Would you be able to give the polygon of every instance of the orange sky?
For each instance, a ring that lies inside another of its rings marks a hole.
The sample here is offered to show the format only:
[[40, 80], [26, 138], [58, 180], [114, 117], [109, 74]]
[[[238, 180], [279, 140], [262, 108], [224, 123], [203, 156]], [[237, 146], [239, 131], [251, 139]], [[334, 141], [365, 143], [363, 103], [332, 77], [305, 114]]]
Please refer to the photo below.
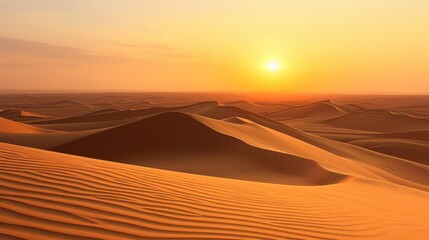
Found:
[[[310, 92], [429, 92], [429, 1], [375, 1], [371, 0], [355, 1], [332, 0], [328, 1], [238, 0], [182, 0], [178, 1], [158, 0], [148, 1], [140, 0], [114, 1], [76, 0], [72, 1], [50, 0], [30, 1], [0, 0], [0, 89], [75, 89], [98, 90], [165, 91], [263, 91]], [[269, 60], [276, 60], [282, 65], [279, 72], [268, 72], [265, 66]]]

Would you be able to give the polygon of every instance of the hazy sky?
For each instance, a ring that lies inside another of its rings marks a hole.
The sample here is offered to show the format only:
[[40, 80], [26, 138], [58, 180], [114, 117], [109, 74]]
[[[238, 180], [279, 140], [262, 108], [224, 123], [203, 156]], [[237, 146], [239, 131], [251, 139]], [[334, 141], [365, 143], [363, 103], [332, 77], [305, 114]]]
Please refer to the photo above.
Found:
[[[264, 0], [257, 1], [247, 0], [122, 0], [75, 0], [71, 1], [53, 0], [0, 0], [0, 89], [77, 89], [100, 90], [167, 91], [273, 91], [298, 92], [429, 92], [429, 1], [361, 0], [357, 1], [331, 0], [308, 1]], [[269, 72], [266, 67], [267, 61], [276, 60], [281, 68], [276, 72]]]

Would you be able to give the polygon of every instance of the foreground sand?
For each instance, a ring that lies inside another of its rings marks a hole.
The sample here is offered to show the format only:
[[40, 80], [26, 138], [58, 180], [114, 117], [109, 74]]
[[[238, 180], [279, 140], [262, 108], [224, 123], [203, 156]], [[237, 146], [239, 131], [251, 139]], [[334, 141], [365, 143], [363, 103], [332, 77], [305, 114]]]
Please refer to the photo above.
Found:
[[418, 190], [382, 182], [356, 179], [332, 185], [305, 187], [261, 183], [181, 173], [97, 160], [6, 144], [0, 144], [0, 190], [1, 238], [60, 239], [138, 239], [142, 237], [176, 239], [363, 239], [424, 239], [428, 237], [429, 212], [428, 193]]

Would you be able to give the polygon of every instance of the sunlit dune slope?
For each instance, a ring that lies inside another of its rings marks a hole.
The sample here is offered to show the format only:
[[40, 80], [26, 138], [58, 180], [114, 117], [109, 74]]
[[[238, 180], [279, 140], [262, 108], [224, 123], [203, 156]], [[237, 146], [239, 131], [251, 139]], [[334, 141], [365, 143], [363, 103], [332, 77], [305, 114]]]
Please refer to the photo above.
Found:
[[1, 238], [48, 239], [197, 239], [410, 239], [428, 239], [427, 224], [429, 220], [428, 193], [410, 188], [390, 184], [383, 181], [376, 182], [358, 179], [332, 185], [318, 186], [294, 186], [269, 184], [196, 175], [97, 160], [0, 143], [0, 214]]
[[39, 127], [24, 123], [17, 122], [0, 117], [0, 141], [3, 142], [38, 148], [46, 149], [84, 137], [99, 131], [101, 130], [93, 130], [74, 132], [65, 132], [52, 130]]
[[0, 117], [0, 134], [3, 133], [39, 133], [44, 132], [44, 130], [22, 123], [17, 122], [15, 121], [9, 120], [5, 118]]

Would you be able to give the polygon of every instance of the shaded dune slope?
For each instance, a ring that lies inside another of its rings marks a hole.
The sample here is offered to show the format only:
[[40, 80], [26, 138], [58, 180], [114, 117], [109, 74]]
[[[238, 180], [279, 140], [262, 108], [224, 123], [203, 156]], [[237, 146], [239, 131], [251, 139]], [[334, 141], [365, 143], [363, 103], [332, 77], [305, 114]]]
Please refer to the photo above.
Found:
[[122, 162], [165, 169], [208, 175], [257, 181], [305, 185], [316, 185], [334, 183], [342, 180], [346, 176], [327, 171], [313, 161], [300, 157], [253, 147], [233, 137], [219, 133], [187, 114], [176, 112], [168, 112], [104, 131], [52, 148], [53, 151]]

